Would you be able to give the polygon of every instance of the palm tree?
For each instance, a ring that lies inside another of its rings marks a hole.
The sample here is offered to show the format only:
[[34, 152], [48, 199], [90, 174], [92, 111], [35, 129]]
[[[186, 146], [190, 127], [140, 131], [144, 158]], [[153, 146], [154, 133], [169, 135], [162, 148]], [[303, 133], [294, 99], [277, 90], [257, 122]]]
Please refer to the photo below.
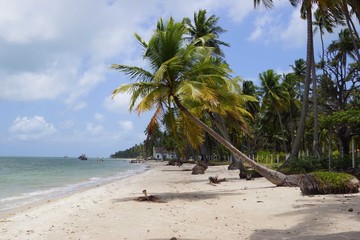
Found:
[[286, 144], [285, 140], [284, 125], [283, 125], [281, 113], [289, 108], [290, 104], [290, 96], [286, 88], [278, 82], [281, 80], [281, 75], [275, 73], [274, 70], [271, 69], [258, 75], [261, 82], [261, 86], [259, 90], [262, 96], [261, 111], [268, 110], [277, 114], [278, 119], [280, 126], [282, 135], [283, 149], [284, 152], [287, 152]]
[[353, 0], [341, 0], [337, 2], [339, 3], [335, 6], [343, 13], [345, 17], [346, 24], [350, 32], [350, 36], [355, 50], [355, 56], [357, 61], [360, 61], [360, 52], [359, 39], [359, 35], [357, 31], [354, 23], [351, 17], [351, 14], [349, 9], [349, 5], [351, 6], [353, 11], [355, 12], [357, 17], [360, 23], [359, 15], [360, 13], [360, 6], [359, 1]]
[[[329, 0], [288, 0], [292, 6], [298, 6], [301, 2], [301, 17], [307, 20], [307, 42], [306, 65], [305, 86], [303, 98], [301, 114], [296, 136], [292, 146], [291, 153], [291, 158], [297, 157], [299, 152], [302, 138], [305, 132], [306, 119], [308, 111], [309, 89], [310, 91], [311, 76], [314, 80], [316, 77], [314, 73], [315, 66], [314, 61], [313, 33], [312, 24], [312, 8], [314, 4], [316, 4], [323, 9], [332, 7], [333, 2]], [[254, 6], [256, 7], [261, 3], [268, 7], [272, 7], [273, 1], [271, 0], [254, 0]]]
[[[188, 18], [183, 18], [183, 23], [187, 26], [189, 33], [190, 37], [188, 39], [192, 42], [197, 46], [204, 46], [213, 48], [213, 51], [217, 57], [218, 56], [225, 57], [221, 49], [221, 45], [229, 47], [229, 44], [219, 40], [219, 35], [227, 31], [223, 29], [217, 25], [218, 19], [214, 14], [208, 18], [206, 16], [206, 10], [200, 10], [194, 13], [193, 22]], [[229, 131], [228, 129], [229, 123], [235, 123], [232, 125], [240, 126], [244, 131], [246, 128], [244, 122], [234, 121], [234, 119], [229, 119], [229, 116], [227, 116], [230, 121], [227, 121], [217, 113], [208, 112], [213, 124], [219, 130], [221, 134], [227, 141], [231, 142]], [[240, 164], [243, 171], [245, 171], [240, 162], [232, 155], [232, 162]]]
[[325, 52], [325, 48], [324, 44], [323, 35], [325, 34], [325, 30], [329, 33], [333, 33], [333, 28], [335, 28], [337, 23], [342, 23], [342, 19], [337, 19], [330, 13], [332, 12], [319, 8], [315, 11], [314, 15], [315, 21], [313, 21], [313, 25], [315, 26], [314, 31], [315, 34], [318, 30], [320, 34], [321, 46], [322, 46], [321, 65], [321, 66], [323, 70]]
[[189, 35], [190, 35], [189, 39], [191, 42], [195, 40], [197, 41], [195, 45], [200, 46], [214, 47], [214, 53], [220, 56], [224, 56], [224, 55], [220, 47], [221, 45], [229, 47], [229, 44], [218, 39], [220, 34], [227, 31], [217, 25], [219, 19], [215, 15], [211, 15], [208, 19], [206, 16], [206, 10], [199, 10], [198, 13], [194, 12], [193, 22], [188, 18], [184, 18], [183, 21], [187, 27], [189, 31]]
[[[178, 109], [187, 130], [187, 136], [190, 140], [202, 138], [206, 132], [224, 146], [232, 153], [247, 163], [271, 182], [277, 185], [298, 185], [298, 179], [267, 168], [257, 163], [245, 155], [199, 119], [195, 112], [191, 112], [187, 107], [192, 106], [188, 103], [202, 103], [204, 110], [216, 112], [222, 115], [229, 115], [237, 118], [242, 117], [241, 105], [237, 94], [232, 94], [234, 85], [229, 76], [230, 70], [228, 65], [213, 56], [213, 52], [206, 47], [197, 47], [193, 44], [184, 44], [184, 37], [187, 32], [186, 27], [170, 18], [166, 25], [160, 19], [157, 29], [148, 43], [136, 35], [145, 50], [143, 56], [146, 61], [150, 63], [150, 71], [142, 68], [117, 64], [113, 64], [111, 68], [124, 72], [131, 80], [135, 78], [136, 82], [123, 85], [114, 90], [113, 94], [115, 95], [121, 92], [131, 92], [130, 110], [139, 113], [156, 108], [149, 125], [156, 124], [164, 111], [170, 106]], [[224, 107], [229, 104], [229, 98], [231, 102], [231, 107]]]
[[296, 78], [296, 82], [294, 85], [295, 88], [296, 86], [296, 97], [300, 100], [302, 95], [303, 97], [303, 89], [302, 84], [304, 84], [305, 77], [306, 73], [306, 63], [304, 59], [296, 59], [293, 65], [290, 65], [292, 72], [295, 76]]
[[[328, 9], [318, 8], [314, 14], [315, 21], [313, 23], [314, 27], [314, 33], [319, 30], [322, 49], [321, 61], [320, 66], [323, 71], [323, 75], [325, 75], [325, 71], [324, 67], [325, 61], [324, 62], [325, 52], [324, 42], [323, 40], [324, 30], [332, 34], [334, 26], [335, 28], [337, 23], [343, 23], [341, 18], [336, 19], [333, 15]], [[316, 79], [314, 65], [313, 67], [313, 94], [314, 116], [314, 129], [313, 146], [313, 150], [314, 154], [320, 157], [321, 153], [319, 142], [319, 131], [318, 108], [318, 102], [317, 83]], [[313, 64], [315, 62], [313, 59]]]

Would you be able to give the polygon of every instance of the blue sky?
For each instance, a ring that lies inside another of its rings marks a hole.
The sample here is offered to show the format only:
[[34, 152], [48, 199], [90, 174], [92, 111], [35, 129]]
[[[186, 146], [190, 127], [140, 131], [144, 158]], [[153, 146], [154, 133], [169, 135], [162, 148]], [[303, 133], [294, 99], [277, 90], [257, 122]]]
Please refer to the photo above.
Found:
[[[145, 139], [144, 131], [151, 114], [147, 113], [140, 116], [128, 111], [128, 95], [118, 95], [115, 99], [111, 99], [112, 90], [121, 84], [129, 82], [124, 75], [109, 69], [111, 63], [145, 66], [141, 56], [142, 51], [134, 36], [134, 32], [146, 39], [150, 36], [159, 18], [167, 19], [170, 15], [179, 20], [186, 16], [192, 18], [195, 11], [206, 9], [209, 16], [213, 14], [220, 18], [219, 25], [228, 31], [221, 36], [222, 40], [231, 44], [231, 48], [224, 49], [227, 61], [236, 74], [244, 79], [257, 82], [258, 74], [268, 69], [273, 69], [280, 73], [290, 72], [289, 65], [299, 58], [305, 58], [306, 44], [306, 22], [299, 17], [299, 10], [292, 8], [287, 0], [277, 0], [272, 10], [259, 9], [253, 10], [253, 0], [229, 0], [225, 1], [211, 0], [196, 1], [192, 0], [175, 1], [151, 0], [95, 0], [91, 1], [85, 0], [0, 0], [0, 145], [0, 156], [77, 156], [83, 153], [95, 157], [106, 157], [119, 150], [123, 150], [141, 142]], [[315, 34], [316, 52], [320, 51], [319, 36]], [[338, 35], [334, 34], [325, 36], [327, 43]]]

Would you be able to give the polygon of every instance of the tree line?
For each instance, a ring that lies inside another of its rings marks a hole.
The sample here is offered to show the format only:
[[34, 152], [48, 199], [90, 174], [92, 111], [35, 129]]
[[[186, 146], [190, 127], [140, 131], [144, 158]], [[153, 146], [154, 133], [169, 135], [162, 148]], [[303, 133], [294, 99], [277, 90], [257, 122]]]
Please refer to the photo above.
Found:
[[[301, 3], [301, 17], [307, 19], [308, 32], [306, 60], [298, 59], [291, 66], [293, 72], [281, 75], [270, 69], [259, 74], [260, 86], [255, 86], [253, 82], [234, 77], [221, 48], [230, 45], [220, 40], [220, 36], [225, 30], [217, 24], [219, 18], [213, 15], [207, 18], [205, 9], [195, 12], [193, 19], [186, 18], [178, 22], [171, 18], [166, 21], [160, 19], [150, 40], [146, 41], [136, 34], [136, 38], [144, 49], [143, 57], [148, 64], [148, 68], [113, 64], [112, 68], [122, 72], [135, 81], [129, 84], [124, 84], [114, 90], [114, 95], [123, 92], [131, 93], [130, 110], [140, 113], [154, 109], [154, 114], [145, 131], [147, 135], [144, 145], [147, 152], [154, 146], [161, 145], [169, 149], [177, 151], [180, 157], [201, 156], [204, 161], [217, 155], [220, 159], [230, 155], [233, 162], [245, 162], [280, 186], [287, 178], [263, 166], [248, 157], [261, 150], [265, 150], [290, 153], [290, 159], [298, 159], [300, 151], [307, 152], [312, 156], [319, 158], [326, 156], [331, 158], [336, 148], [340, 157], [348, 157], [350, 153], [350, 142], [354, 141], [355, 146], [359, 149], [360, 122], [359, 65], [359, 37], [353, 19], [359, 21], [359, 1], [303, 1], [289, 1], [295, 6]], [[314, 29], [320, 30], [321, 42], [324, 30], [329, 31], [338, 24], [344, 26], [337, 39], [328, 46], [323, 45], [320, 61], [315, 62], [315, 57], [313, 33]], [[262, 2], [267, 7], [272, 7], [272, 1], [255, 1], [255, 7]], [[312, 11], [313, 4], [317, 6], [314, 22]]]

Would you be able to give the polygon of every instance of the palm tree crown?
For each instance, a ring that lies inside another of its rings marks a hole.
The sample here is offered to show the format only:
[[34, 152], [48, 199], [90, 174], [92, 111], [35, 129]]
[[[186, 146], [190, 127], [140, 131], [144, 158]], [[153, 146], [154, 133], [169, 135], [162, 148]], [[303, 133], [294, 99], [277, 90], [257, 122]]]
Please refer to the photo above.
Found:
[[[166, 112], [173, 108], [175, 104], [175, 100], [192, 109], [194, 114], [201, 115], [204, 111], [215, 112], [221, 115], [226, 115], [242, 120], [244, 115], [250, 115], [245, 109], [244, 104], [244, 100], [237, 94], [240, 90], [235, 79], [230, 78], [230, 70], [227, 64], [217, 57], [213, 56], [213, 48], [197, 46], [194, 43], [186, 44], [185, 36], [188, 30], [182, 22], [176, 22], [171, 18], [165, 23], [160, 19], [157, 25], [157, 28], [148, 43], [143, 40], [140, 36], [135, 35], [145, 50], [143, 56], [150, 66], [150, 70], [117, 64], [113, 64], [112, 68], [125, 73], [132, 79], [138, 80], [137, 82], [120, 86], [120, 87], [114, 90], [114, 94], [121, 92], [131, 92], [130, 110], [134, 110], [139, 113], [152, 109], [156, 109], [146, 131], [150, 134], [154, 128], [159, 125], [159, 119], [163, 117]], [[185, 116], [178, 115], [177, 117], [181, 119], [187, 129], [191, 128], [193, 134], [188, 134], [190, 142], [195, 144], [201, 142], [202, 135], [194, 124], [190, 123]]]
[[219, 35], [227, 31], [217, 25], [219, 19], [215, 15], [211, 15], [208, 19], [206, 16], [206, 10], [199, 10], [197, 14], [195, 11], [194, 15], [193, 22], [188, 18], [183, 18], [183, 23], [187, 26], [189, 33], [190, 37], [188, 39], [191, 41], [197, 41], [194, 45], [201, 46], [205, 46], [214, 48], [214, 53], [220, 56], [223, 56], [223, 52], [221, 50], [220, 45], [229, 47], [229, 44], [219, 40]]

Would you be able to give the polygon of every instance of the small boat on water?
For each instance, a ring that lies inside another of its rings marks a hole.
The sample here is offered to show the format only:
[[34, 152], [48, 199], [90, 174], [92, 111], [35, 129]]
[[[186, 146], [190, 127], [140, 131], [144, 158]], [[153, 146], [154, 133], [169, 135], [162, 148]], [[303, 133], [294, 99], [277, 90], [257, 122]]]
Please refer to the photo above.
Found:
[[87, 160], [88, 159], [86, 155], [84, 154], [83, 154], [79, 156], [78, 159], [83, 160]]

